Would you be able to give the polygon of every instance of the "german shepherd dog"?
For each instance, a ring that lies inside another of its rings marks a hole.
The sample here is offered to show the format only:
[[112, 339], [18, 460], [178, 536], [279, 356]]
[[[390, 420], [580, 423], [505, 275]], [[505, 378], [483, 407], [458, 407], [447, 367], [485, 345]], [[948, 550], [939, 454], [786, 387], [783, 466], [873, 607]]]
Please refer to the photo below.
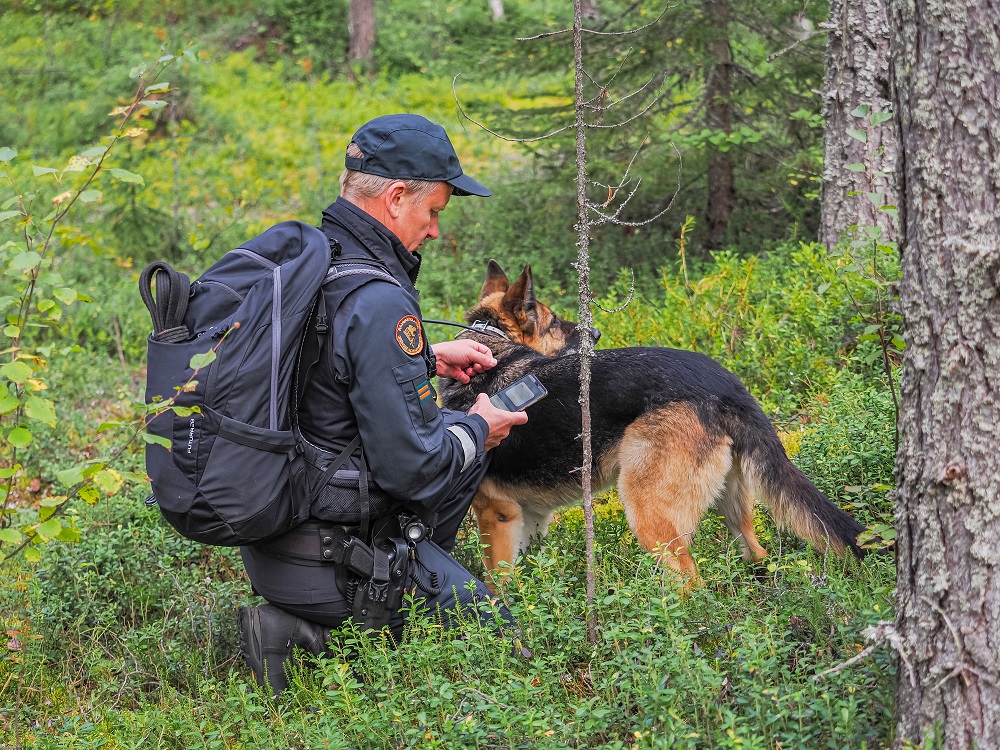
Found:
[[[616, 482], [629, 524], [642, 546], [692, 582], [698, 574], [688, 548], [705, 511], [716, 504], [729, 531], [740, 541], [745, 559], [759, 561], [766, 556], [753, 528], [754, 494], [758, 492], [778, 524], [822, 550], [865, 555], [855, 540], [864, 527], [821, 493], [789, 459], [769, 419], [739, 379], [705, 354], [660, 346], [596, 350], [592, 363], [591, 400], [594, 492], [602, 491]], [[513, 428], [508, 438], [491, 451], [491, 463], [473, 503], [490, 569], [514, 560], [533, 537], [544, 536], [556, 510], [581, 500], [581, 418], [578, 351], [581, 331], [536, 300], [529, 265], [512, 285], [497, 262], [490, 260], [479, 303], [467, 313], [468, 321], [487, 329], [459, 333], [489, 346], [498, 364], [465, 384], [447, 378], [440, 381], [441, 400], [447, 408], [468, 410], [478, 392], [494, 393], [530, 371], [545, 385], [550, 395], [529, 408], [529, 422]]]

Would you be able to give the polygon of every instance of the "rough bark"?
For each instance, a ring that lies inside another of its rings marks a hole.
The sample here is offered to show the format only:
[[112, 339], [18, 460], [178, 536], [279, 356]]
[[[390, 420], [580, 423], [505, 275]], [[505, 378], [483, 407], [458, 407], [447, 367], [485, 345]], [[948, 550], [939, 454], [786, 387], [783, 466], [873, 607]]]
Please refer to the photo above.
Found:
[[[708, 49], [712, 63], [705, 85], [707, 127], [711, 130], [732, 133], [732, 59], [728, 29], [730, 12], [729, 0], [707, 0], [704, 6], [707, 19], [713, 24], [714, 38], [709, 42]], [[707, 235], [706, 246], [710, 249], [718, 249], [724, 245], [728, 232], [730, 219], [736, 204], [733, 161], [729, 151], [714, 151], [710, 158], [707, 175]]]
[[937, 734], [936, 748], [1000, 748], [1000, 423], [997, 400], [1000, 390], [1000, 89], [1000, 6], [996, 0], [894, 0], [891, 16], [897, 111], [902, 129], [900, 177], [903, 240], [900, 296], [907, 342], [902, 382], [902, 419], [897, 466], [896, 502], [898, 545], [897, 628], [902, 638], [897, 685], [897, 741], [921, 744]]
[[[836, 245], [842, 233], [850, 226], [880, 226], [885, 239], [896, 240], [897, 228], [890, 215], [862, 197], [847, 195], [852, 191], [884, 193], [886, 205], [897, 205], [894, 182], [891, 177], [875, 177], [871, 176], [872, 156], [878, 148], [885, 147], [884, 155], [876, 159], [875, 168], [893, 175], [898, 149], [898, 123], [891, 121], [872, 129], [867, 145], [847, 135], [850, 129], [867, 130], [865, 123], [849, 114], [861, 104], [869, 104], [874, 111], [891, 111], [889, 56], [888, 0], [831, 0], [826, 65], [824, 92], [824, 115], [826, 119], [824, 138], [824, 170], [821, 197], [821, 240], [828, 248]], [[856, 163], [867, 164], [870, 173], [851, 172], [844, 167]]]
[[576, 228], [578, 236], [578, 254], [579, 326], [582, 331], [580, 354], [580, 400], [582, 420], [581, 442], [582, 446], [581, 480], [584, 506], [586, 545], [586, 584], [588, 635], [590, 643], [596, 643], [596, 624], [594, 612], [596, 596], [595, 545], [592, 487], [593, 458], [590, 388], [591, 384], [591, 363], [594, 342], [588, 334], [593, 325], [591, 307], [589, 251], [590, 233], [586, 188], [588, 183], [587, 174], [586, 130], [585, 116], [588, 110], [584, 90], [586, 74], [583, 64], [582, 48], [583, 0], [574, 0], [574, 33], [575, 117], [578, 218]]
[[376, 36], [375, 0], [350, 0], [349, 8], [348, 27], [350, 37], [349, 58], [353, 61], [368, 65], [372, 62]]

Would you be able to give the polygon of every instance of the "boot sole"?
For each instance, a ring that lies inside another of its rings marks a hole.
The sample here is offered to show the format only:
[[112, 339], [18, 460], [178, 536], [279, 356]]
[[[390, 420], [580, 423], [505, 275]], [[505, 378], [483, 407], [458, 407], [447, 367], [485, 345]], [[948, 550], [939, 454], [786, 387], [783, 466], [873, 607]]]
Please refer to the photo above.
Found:
[[262, 685], [267, 685], [260, 629], [260, 618], [256, 607], [241, 607], [238, 616], [238, 634], [241, 653], [245, 662], [252, 672], [258, 683]]

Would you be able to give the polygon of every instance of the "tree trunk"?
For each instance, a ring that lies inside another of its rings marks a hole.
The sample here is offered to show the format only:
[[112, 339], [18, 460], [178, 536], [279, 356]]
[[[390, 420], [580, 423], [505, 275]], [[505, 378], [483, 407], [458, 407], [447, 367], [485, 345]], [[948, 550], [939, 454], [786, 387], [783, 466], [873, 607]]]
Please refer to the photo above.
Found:
[[359, 62], [366, 66], [371, 64], [376, 37], [375, 0], [350, 0], [349, 9], [348, 27], [350, 38], [349, 58], [353, 62]]
[[[707, 19], [714, 24], [714, 37], [709, 43], [708, 48], [711, 64], [707, 78], [705, 94], [707, 103], [706, 121], [708, 129], [730, 134], [732, 130], [732, 60], [728, 30], [730, 10], [729, 0], [706, 0], [704, 7]], [[707, 175], [707, 248], [718, 249], [724, 245], [728, 232], [730, 218], [736, 203], [733, 162], [729, 152], [720, 149], [711, 155]]]
[[[842, 233], [850, 226], [877, 226], [882, 228], [884, 240], [897, 240], [896, 222], [889, 215], [861, 196], [848, 196], [851, 191], [883, 193], [885, 205], [896, 205], [897, 197], [892, 179], [898, 150], [898, 123], [890, 121], [880, 126], [868, 127], [866, 120], [850, 115], [860, 104], [868, 104], [873, 111], [885, 112], [891, 110], [887, 0], [831, 0], [829, 29], [824, 90], [824, 115], [826, 119], [824, 138], [824, 170], [821, 197], [821, 240], [828, 248], [836, 245]], [[863, 143], [847, 134], [851, 129], [866, 131], [868, 143]], [[867, 169], [866, 173], [848, 171], [845, 165], [863, 163]], [[873, 168], [885, 172], [886, 176], [872, 175]], [[874, 156], [881, 146], [885, 149], [881, 157]]]
[[896, 521], [898, 542], [897, 627], [901, 638], [897, 687], [897, 742], [921, 745], [936, 735], [935, 748], [1000, 748], [1000, 428], [997, 395], [1000, 391], [1000, 102], [996, 81], [1000, 80], [1000, 8], [995, 0], [952, 0], [946, 4], [921, 0], [895, 0], [891, 18], [897, 111], [902, 129], [901, 163], [902, 275], [900, 294], [907, 344], [902, 383], [902, 420], [897, 464]]
[[494, 21], [502, 20], [504, 16], [503, 0], [488, 0], [488, 4], [491, 10]]

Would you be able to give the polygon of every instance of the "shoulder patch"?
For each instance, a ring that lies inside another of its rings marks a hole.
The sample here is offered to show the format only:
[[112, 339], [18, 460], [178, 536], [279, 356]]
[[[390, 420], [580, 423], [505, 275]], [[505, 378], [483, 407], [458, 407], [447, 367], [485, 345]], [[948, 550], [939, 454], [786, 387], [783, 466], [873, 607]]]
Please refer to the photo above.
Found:
[[395, 337], [402, 350], [407, 354], [411, 356], [419, 355], [423, 351], [424, 343], [422, 328], [417, 317], [412, 315], [407, 315], [397, 323], [395, 331]]

